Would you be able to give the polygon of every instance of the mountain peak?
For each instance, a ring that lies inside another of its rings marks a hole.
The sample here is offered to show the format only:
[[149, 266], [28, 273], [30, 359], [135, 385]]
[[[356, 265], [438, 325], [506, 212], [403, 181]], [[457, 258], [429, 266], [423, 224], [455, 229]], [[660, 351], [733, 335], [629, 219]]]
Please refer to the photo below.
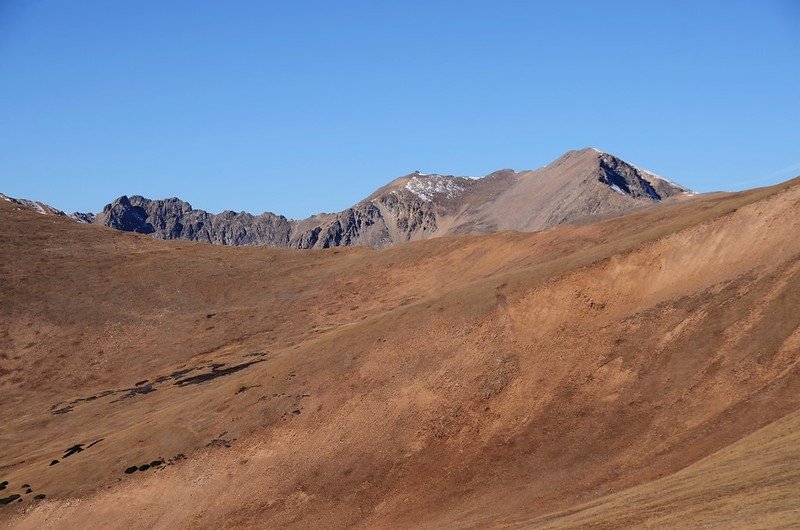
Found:
[[[690, 188], [679, 184], [658, 174], [626, 161], [618, 156], [594, 147], [588, 147], [578, 150], [568, 151], [545, 168], [565, 161], [584, 160], [597, 165], [602, 173], [616, 172], [624, 174], [623, 179], [641, 180], [647, 182], [652, 189], [644, 194], [656, 200], [680, 193], [695, 194]], [[611, 182], [614, 191], [619, 192], [622, 188], [623, 194], [627, 194], [626, 188], [619, 182]], [[609, 182], [616, 179], [600, 179], [604, 182]]]

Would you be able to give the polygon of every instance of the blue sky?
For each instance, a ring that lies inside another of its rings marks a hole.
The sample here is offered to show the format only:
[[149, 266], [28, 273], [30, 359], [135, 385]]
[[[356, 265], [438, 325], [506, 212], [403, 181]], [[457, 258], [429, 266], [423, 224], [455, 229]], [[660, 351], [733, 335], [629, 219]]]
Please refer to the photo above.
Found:
[[395, 177], [415, 170], [479, 176], [500, 168], [535, 169], [568, 150], [592, 145], [701, 191], [745, 188], [786, 180], [800, 172], [800, 1], [785, 1], [555, 2], [506, 1], [216, 2], [3, 0], [0, 4], [0, 192], [44, 201], [65, 210], [96, 211], [118, 195], [178, 196], [205, 210], [275, 211], [293, 217], [346, 208]]

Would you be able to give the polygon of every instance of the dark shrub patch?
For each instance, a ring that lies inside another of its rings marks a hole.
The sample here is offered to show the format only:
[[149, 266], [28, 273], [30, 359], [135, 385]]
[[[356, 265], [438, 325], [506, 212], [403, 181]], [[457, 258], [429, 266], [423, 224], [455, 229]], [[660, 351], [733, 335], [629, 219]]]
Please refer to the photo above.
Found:
[[84, 450], [84, 444], [80, 443], [66, 449], [63, 458], [66, 458], [76, 453], [81, 452]]
[[13, 494], [9, 496], [4, 498], [0, 498], [0, 506], [8, 504], [16, 500], [21, 498], [21, 494]]
[[136, 466], [132, 466], [125, 469], [125, 471], [126, 474], [131, 474], [137, 471], [138, 469], [138, 467]]
[[150, 464], [144, 464], [138, 467], [139, 472], [140, 471], [145, 471], [149, 469], [150, 468]]
[[237, 372], [257, 363], [265, 361], [263, 359], [258, 359], [260, 360], [251, 361], [225, 368], [221, 368], [225, 363], [216, 363], [212, 365], [212, 370], [211, 372], [188, 377], [176, 381], [174, 384], [178, 386], [183, 386], [202, 383]]

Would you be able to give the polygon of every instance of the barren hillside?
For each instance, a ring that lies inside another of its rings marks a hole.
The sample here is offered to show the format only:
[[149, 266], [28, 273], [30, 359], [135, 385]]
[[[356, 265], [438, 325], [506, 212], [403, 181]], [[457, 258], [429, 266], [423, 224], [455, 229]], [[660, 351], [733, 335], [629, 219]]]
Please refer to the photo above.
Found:
[[0, 521], [17, 528], [284, 527], [551, 527], [649, 525], [686, 526], [788, 526], [800, 522], [796, 439], [800, 397], [800, 180], [775, 187], [666, 202], [621, 217], [530, 233], [508, 232], [435, 238], [377, 250], [357, 247], [316, 250], [228, 247], [162, 240], [48, 216], [0, 200], [0, 387], [4, 404], [0, 417], [0, 482], [7, 481], [2, 498], [21, 495], [0, 508]]

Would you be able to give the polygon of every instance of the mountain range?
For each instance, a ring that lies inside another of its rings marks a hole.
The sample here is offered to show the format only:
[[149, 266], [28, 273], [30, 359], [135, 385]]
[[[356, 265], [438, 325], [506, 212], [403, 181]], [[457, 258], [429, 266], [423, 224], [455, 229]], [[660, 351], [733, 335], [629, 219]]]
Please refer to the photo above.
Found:
[[[274, 213], [254, 214], [228, 211], [217, 214], [194, 208], [188, 203], [177, 198], [155, 200], [136, 195], [119, 197], [96, 214], [72, 213], [75, 219], [124, 231], [148, 234], [159, 239], [180, 239], [208, 243], [243, 246], [252, 245], [306, 249], [359, 245], [381, 248], [404, 242], [457, 234], [491, 233], [506, 230], [535, 231], [594, 217], [619, 214], [655, 204], [667, 199], [684, 198], [693, 194], [690, 190], [602, 151], [587, 148], [568, 152], [544, 167], [530, 171], [499, 170], [480, 178], [413, 173], [395, 179], [355, 205], [341, 212], [317, 214], [303, 220], [292, 220]], [[50, 213], [64, 213], [36, 202]]]

